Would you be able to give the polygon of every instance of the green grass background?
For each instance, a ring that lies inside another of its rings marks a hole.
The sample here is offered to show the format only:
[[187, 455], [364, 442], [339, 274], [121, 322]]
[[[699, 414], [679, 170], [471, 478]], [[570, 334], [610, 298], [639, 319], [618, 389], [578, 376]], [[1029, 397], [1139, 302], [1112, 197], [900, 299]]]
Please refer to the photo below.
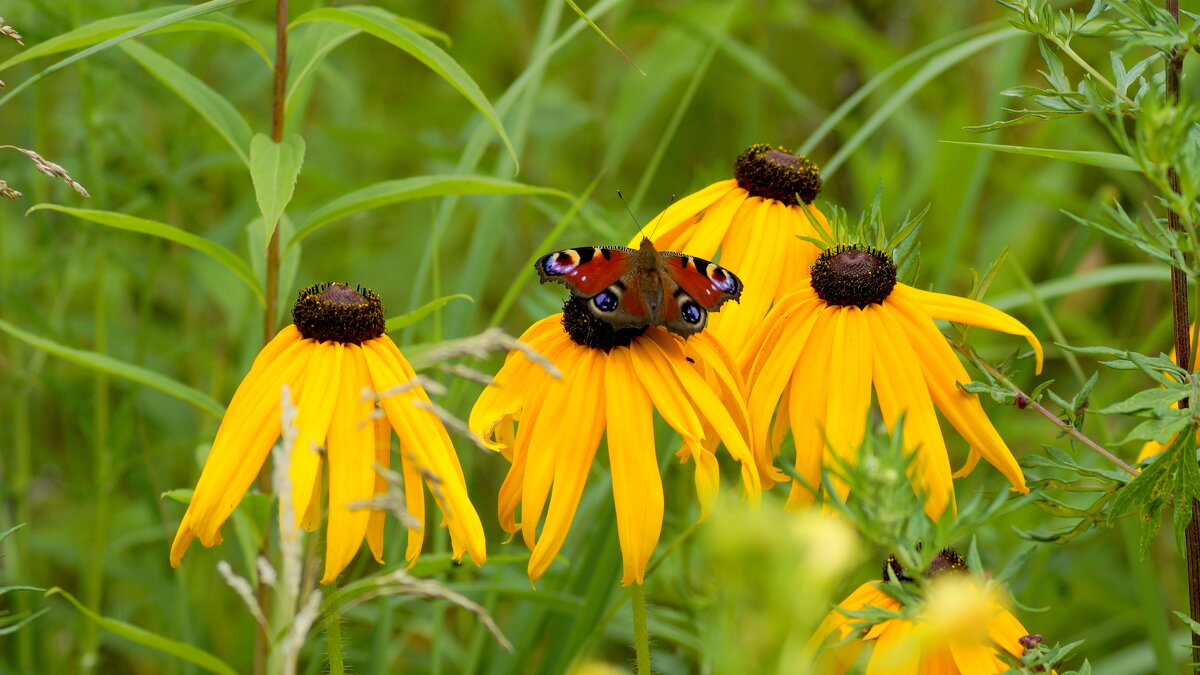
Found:
[[[520, 174], [479, 114], [450, 86], [405, 54], [369, 36], [355, 36], [331, 52], [289, 111], [288, 129], [304, 136], [308, 151], [288, 216], [296, 222], [338, 195], [381, 180], [467, 171], [590, 196], [553, 246], [624, 243], [636, 231], [614, 194], [620, 188], [643, 223], [675, 196], [730, 177], [734, 156], [754, 142], [801, 147], [826, 171], [821, 198], [858, 213], [882, 183], [884, 212], [891, 221], [930, 205], [921, 236], [919, 286], [960, 294], [1006, 247], [1012, 251], [989, 296], [1028, 324], [1048, 345], [1047, 377], [1067, 396], [1098, 366], [1085, 360], [1076, 373], [1052, 340], [1156, 352], [1170, 345], [1167, 274], [1132, 250], [1080, 229], [1061, 210], [1098, 218], [1106, 198], [1137, 208], [1150, 196], [1132, 174], [939, 143], [960, 140], [1113, 151], [1102, 129], [1082, 119], [973, 135], [962, 128], [1000, 118], [1007, 86], [1040, 83], [1035, 41], [1006, 27], [1002, 6], [977, 2], [605, 2], [584, 7], [647, 75], [641, 75], [561, 2], [382, 2], [378, 5], [446, 32], [447, 48], [499, 110], [520, 157]], [[258, 211], [249, 177], [229, 146], [187, 104], [119, 49], [110, 49], [47, 77], [0, 106], [0, 142], [31, 148], [68, 168], [93, 194], [85, 201], [11, 151], [0, 155], [0, 175], [26, 198], [0, 204], [0, 318], [34, 334], [154, 369], [226, 402], [261, 344], [261, 316], [252, 295], [228, 270], [178, 245], [27, 207], [43, 202], [120, 212], [170, 223], [250, 256], [246, 227]], [[213, 651], [243, 673], [250, 668], [254, 623], [213, 568], [223, 558], [245, 573], [246, 555], [233, 535], [213, 551], [194, 546], [180, 570], [169, 568], [166, 551], [184, 507], [159, 494], [193, 485], [218, 420], [184, 402], [53, 357], [0, 334], [0, 526], [27, 524], [4, 543], [0, 583], [63, 587], [101, 613]], [[605, 462], [598, 461], [560, 562], [531, 590], [519, 541], [503, 544], [494, 502], [508, 463], [458, 442], [470, 489], [488, 530], [490, 564], [447, 569], [436, 552], [419, 568], [487, 605], [518, 649], [505, 655], [466, 613], [437, 602], [392, 598], [357, 607], [344, 618], [348, 660], [356, 672], [510, 673], [562, 672], [583, 657], [629, 666], [632, 641]], [[445, 294], [470, 294], [395, 337], [404, 350], [481, 331], [571, 203], [558, 197], [473, 197], [415, 200], [338, 221], [308, 238], [282, 291], [288, 299], [307, 283], [341, 279], [375, 288], [393, 316]], [[1082, 651], [1103, 674], [1181, 673], [1183, 628], [1167, 611], [1187, 607], [1181, 559], [1166, 536], [1140, 561], [1132, 523], [1084, 534], [1069, 546], [1041, 545], [1011, 588], [1018, 601], [1046, 612], [1017, 611], [1027, 627], [1053, 641], [1088, 640]], [[720, 672], [758, 657], [788, 672], [780, 651], [750, 649], [730, 627], [789, 624], [788, 604], [770, 595], [794, 591], [796, 612], [815, 612], [877, 573], [885, 551], [865, 549], [860, 567], [824, 593], [805, 593], [791, 555], [714, 561], [709, 545], [687, 535], [648, 579], [656, 668], [665, 673]], [[0, 597], [0, 608], [50, 611], [0, 642], [1, 672], [186, 673], [190, 667], [97, 630], [62, 600], [15, 591]], [[269, 131], [271, 73], [263, 58], [240, 42], [188, 30], [139, 38], [231, 100], [256, 132]], [[35, 1], [8, 6], [3, 14], [31, 46], [90, 21], [156, 6], [131, 0]], [[1017, 533], [1064, 527], [1031, 503], [1004, 516], [978, 536], [984, 562], [998, 571], [1028, 544]], [[680, 537], [697, 517], [690, 469], [668, 460], [671, 435], [659, 435], [668, 505], [662, 546]], [[1026, 413], [986, 403], [991, 417], [1018, 457], [1057, 442], [1052, 427]], [[497, 319], [514, 336], [561, 304], [562, 289], [539, 287], [526, 277], [514, 304]], [[820, 138], [812, 136], [837, 107], [906, 55], [940, 41], [929, 53], [900, 66]], [[257, 1], [228, 13], [271, 49], [273, 3]], [[1148, 385], [1139, 375], [1105, 372], [1092, 398], [1099, 406]], [[984, 464], [957, 486], [959, 497], [1005, 489], [999, 472]], [[1033, 303], [1026, 284], [1084, 276], [1074, 292]], [[983, 354], [999, 358], [1018, 346], [1014, 338], [975, 330], [971, 336]], [[0, 72], [10, 89], [63, 57], [57, 54]], [[456, 383], [444, 403], [465, 417], [479, 387]], [[1127, 431], [1117, 420], [1090, 419], [1089, 434], [1111, 444]], [[309, 673], [322, 671], [324, 643], [318, 633], [305, 650]], [[1093, 62], [1106, 63], [1109, 42], [1076, 44]], [[472, 136], [489, 142], [476, 164], [463, 159]], [[348, 571], [351, 579], [376, 569], [364, 553]], [[747, 552], [764, 541], [717, 542]], [[293, 17], [322, 3], [293, 1]], [[0, 39], [0, 60], [21, 50]], [[391, 561], [402, 558], [392, 526]], [[956, 465], [966, 452], [951, 434]], [[1036, 382], [1026, 365], [1019, 384]]]

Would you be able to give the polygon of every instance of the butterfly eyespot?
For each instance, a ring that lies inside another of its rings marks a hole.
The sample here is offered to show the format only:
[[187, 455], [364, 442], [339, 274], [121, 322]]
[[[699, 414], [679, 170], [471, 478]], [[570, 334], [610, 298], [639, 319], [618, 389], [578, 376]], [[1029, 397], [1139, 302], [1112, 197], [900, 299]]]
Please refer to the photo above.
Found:
[[690, 324], [699, 324], [703, 319], [703, 314], [699, 306], [695, 303], [690, 301], [683, 304], [680, 309], [683, 320]]
[[593, 297], [592, 301], [596, 308], [604, 312], [611, 312], [616, 310], [619, 301], [616, 293], [609, 290], [605, 290]]

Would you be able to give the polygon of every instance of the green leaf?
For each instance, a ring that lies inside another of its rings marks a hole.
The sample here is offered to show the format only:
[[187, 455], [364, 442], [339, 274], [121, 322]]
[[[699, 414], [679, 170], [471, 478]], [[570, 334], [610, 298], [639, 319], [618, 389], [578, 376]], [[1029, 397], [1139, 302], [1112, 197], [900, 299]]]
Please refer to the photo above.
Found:
[[166, 491], [160, 494], [160, 498], [166, 498], [184, 504], [190, 504], [194, 491], [192, 488], [179, 488]]
[[1125, 154], [1090, 151], [1079, 151], [1050, 148], [1044, 148], [943, 140], [942, 143], [983, 148], [1006, 153], [1056, 159], [1098, 167], [1137, 172], [1141, 170], [1132, 158]]
[[1171, 405], [1190, 394], [1190, 388], [1181, 385], [1173, 388], [1144, 390], [1133, 395], [1126, 399], [1092, 411], [1095, 414], [1103, 415], [1110, 414], [1128, 414], [1143, 411], [1149, 411], [1160, 409], [1165, 412]]
[[224, 407], [204, 393], [157, 372], [118, 360], [105, 354], [68, 347], [22, 330], [0, 318], [0, 330], [32, 346], [69, 361], [103, 372], [115, 375], [153, 388], [190, 403], [218, 418], [224, 415]]
[[69, 593], [57, 586], [46, 591], [46, 597], [57, 595], [64, 597], [82, 613], [101, 628], [118, 636], [161, 653], [167, 654], [196, 665], [210, 672], [226, 675], [237, 675], [234, 669], [216, 656], [189, 644], [167, 638], [130, 623], [102, 616], [87, 608]]
[[121, 49], [136, 61], [198, 113], [226, 140], [241, 160], [248, 164], [250, 160], [247, 153], [252, 133], [250, 126], [234, 106], [224, 97], [185, 69], [148, 47], [136, 41], [120, 44]]
[[224, 266], [245, 282], [257, 297], [260, 303], [265, 305], [263, 291], [249, 265], [233, 252], [219, 244], [166, 223], [135, 217], [120, 213], [96, 210], [81, 209], [44, 203], [31, 207], [26, 213], [41, 210], [56, 211], [117, 229], [147, 234], [174, 242], [202, 253]]
[[[0, 63], [0, 71], [21, 63], [45, 56], [86, 47], [120, 35], [129, 30], [174, 12], [189, 9], [188, 5], [165, 5], [142, 11], [100, 19], [32, 45]], [[246, 44], [262, 57], [266, 66], [271, 67], [271, 59], [263, 45], [239, 22], [224, 15], [214, 14], [201, 19], [192, 19], [162, 26], [149, 32], [156, 33], [196, 30], [213, 32], [226, 35]]]
[[303, 138], [293, 133], [278, 144], [263, 134], [256, 134], [250, 142], [250, 170], [256, 197], [262, 215], [266, 235], [265, 240], [269, 243], [271, 236], [294, 192], [295, 185], [304, 159], [305, 145]]
[[320, 8], [305, 13], [293, 21], [293, 25], [311, 21], [328, 21], [352, 26], [394, 45], [420, 61], [459, 91], [488, 121], [500, 137], [515, 165], [519, 168], [519, 161], [514, 148], [498, 116], [489, 101], [475, 82], [458, 63], [443, 50], [413, 30], [395, 16], [377, 9], [358, 6], [349, 6], [340, 8]]
[[386, 324], [386, 331], [392, 331], [399, 330], [417, 322], [436, 311], [454, 299], [464, 299], [473, 303], [473, 298], [465, 294], [454, 294], [433, 300], [405, 314], [387, 319]]
[[156, 19], [152, 19], [137, 27], [105, 40], [55, 63], [9, 90], [7, 94], [0, 99], [0, 106], [25, 89], [48, 75], [74, 63], [126, 40], [217, 11], [231, 8], [249, 1], [250, 0], [210, 0], [200, 4], [183, 8]]
[[288, 243], [289, 248], [314, 231], [333, 221], [352, 214], [390, 204], [424, 197], [473, 194], [530, 195], [551, 195], [571, 200], [570, 194], [555, 189], [528, 185], [507, 180], [484, 176], [462, 175], [429, 175], [382, 182], [346, 194], [317, 209], [297, 229], [296, 233]]
[[600, 27], [572, 0], [566, 0], [567, 3], [575, 13], [614, 50], [618, 53], [643, 76], [647, 76], [645, 72], [617, 46], [615, 42], [606, 35]]
[[[1148, 281], [1166, 281], [1170, 279], [1170, 269], [1167, 265], [1149, 264], [1115, 264], [1047, 281], [1035, 286], [1033, 291], [1040, 300], [1047, 300], [1079, 291], [1125, 283]], [[994, 296], [987, 303], [998, 309], [1005, 311], [1033, 302], [1032, 293], [1024, 290], [1018, 290]]]
[[[47, 612], [50, 608], [46, 607], [36, 612], [19, 619], [15, 617], [0, 616], [0, 626], [0, 636], [12, 634], [21, 628]], [[13, 621], [13, 623], [3, 624], [7, 621]]]

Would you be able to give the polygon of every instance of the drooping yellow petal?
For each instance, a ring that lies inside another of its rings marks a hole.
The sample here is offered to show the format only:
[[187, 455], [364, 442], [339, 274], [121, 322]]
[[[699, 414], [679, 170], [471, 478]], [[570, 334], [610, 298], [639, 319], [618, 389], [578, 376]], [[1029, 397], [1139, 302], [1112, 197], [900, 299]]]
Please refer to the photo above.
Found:
[[872, 372], [880, 408], [888, 429], [892, 430], [902, 414], [905, 450], [916, 453], [911, 468], [915, 486], [925, 497], [925, 511], [936, 520], [950, 507], [953, 511], [954, 495], [949, 460], [932, 401], [918, 359], [898, 322], [892, 316], [888, 305], [870, 305], [863, 310], [875, 347], [875, 365]]
[[373, 466], [375, 459], [374, 425], [370, 417], [373, 407], [372, 399], [363, 397], [363, 388], [370, 388], [370, 380], [361, 345], [344, 345], [342, 376], [339, 382], [333, 384], [337, 389], [337, 397], [328, 434], [327, 456], [329, 479], [329, 497], [325, 568], [321, 584], [332, 583], [353, 558], [362, 543], [369, 523], [370, 510], [360, 508], [351, 510], [350, 504], [370, 498], [374, 491], [376, 473]]
[[[383, 411], [375, 411], [379, 416], [372, 420], [374, 441], [375, 463], [386, 470], [390, 468], [391, 448], [391, 427], [386, 417], [379, 413]], [[383, 564], [383, 542], [384, 530], [387, 512], [380, 509], [371, 509], [366, 537], [369, 548], [378, 563]], [[388, 484], [383, 475], [376, 469], [374, 481], [374, 495], [382, 495], [388, 492]]]
[[[620, 387], [620, 382], [605, 382], [604, 353], [588, 348], [581, 348], [579, 364], [567, 387], [567, 395], [558, 400], [548, 399], [544, 405], [543, 418], [534, 431], [526, 471], [527, 478], [535, 465], [534, 449], [543, 444], [551, 449], [554, 470], [553, 490], [542, 531], [536, 542], [528, 564], [528, 573], [531, 580], [538, 580], [560, 550], [577, 509], [579, 500], [605, 425], [605, 390], [607, 386]], [[531, 493], [527, 480], [522, 517], [522, 529], [534, 527], [541, 508], [524, 509], [530, 505]]]
[[658, 349], [662, 358], [668, 362], [681, 388], [686, 394], [703, 420], [714, 428], [731, 456], [740, 462], [743, 483], [751, 499], [757, 499], [761, 490], [757, 464], [749, 446], [749, 441], [744, 438], [717, 394], [686, 360], [684, 353], [672, 336], [661, 330], [649, 329], [637, 340], [649, 347]]
[[779, 338], [779, 332], [782, 328], [779, 324], [780, 318], [794, 313], [803, 305], [817, 296], [809, 283], [805, 281], [777, 300], [770, 313], [759, 323], [743, 345], [726, 345], [734, 356], [735, 361], [745, 378], [747, 385], [752, 389], [752, 384], [758, 371]]
[[795, 510], [812, 503], [821, 485], [821, 469], [825, 455], [826, 439], [826, 415], [829, 395], [844, 364], [831, 361], [835, 330], [842, 307], [824, 306], [814, 314], [814, 324], [803, 343], [800, 355], [782, 375], [790, 378], [789, 399], [787, 409], [795, 447], [795, 471], [807, 482], [807, 486], [793, 479], [786, 507]]
[[363, 350], [370, 373], [372, 386], [377, 393], [392, 390], [403, 384], [409, 388], [396, 394], [382, 397], [380, 403], [400, 440], [400, 453], [412, 456], [442, 511], [452, 539], [462, 545], [477, 565], [482, 565], [486, 559], [486, 547], [481, 522], [467, 495], [464, 481], [453, 446], [443, 425], [433, 413], [423, 407], [429, 405], [429, 399], [423, 388], [413, 385], [415, 375], [392, 341], [385, 336], [363, 343]]
[[[523, 498], [525, 471], [533, 432], [536, 428], [547, 395], [560, 396], [565, 388], [561, 380], [550, 378], [542, 378], [531, 383], [529, 388], [524, 392], [525, 402], [520, 414], [520, 422], [513, 449], [512, 464], [499, 491], [498, 502], [498, 516], [502, 529], [511, 534], [517, 532], [515, 513]], [[556, 363], [562, 363], [561, 354], [556, 359]], [[533, 547], [530, 539], [529, 548]], [[568, 348], [564, 345], [564, 351]]]
[[[935, 403], [945, 417], [959, 432], [972, 448], [1005, 475], [1016, 490], [1027, 492], [1023, 474], [1013, 455], [984, 412], [977, 396], [957, 387], [955, 383], [968, 384], [971, 379], [932, 320], [917, 306], [904, 297], [886, 300], [922, 364], [926, 383]], [[974, 467], [969, 458], [967, 468]]]
[[690, 448], [695, 467], [695, 482], [700, 510], [700, 521], [705, 520], [711, 513], [719, 492], [720, 485], [719, 468], [715, 454], [706, 448], [696, 444]]
[[738, 187], [736, 180], [731, 179], [714, 183], [674, 202], [648, 222], [627, 245], [632, 248], [638, 248], [643, 237], [651, 237], [659, 250], [682, 251], [687, 236], [701, 218], [706, 216], [706, 210], [731, 192], [738, 191], [744, 197], [745, 191]]
[[[853, 629], [850, 623], [855, 620], [839, 610], [860, 611], [869, 606], [887, 610], [895, 610], [899, 604], [879, 588], [875, 582], [868, 582], [861, 585], [828, 614], [808, 641], [804, 651], [806, 663], [824, 647], [844, 640]], [[844, 673], [855, 661], [867, 641], [861, 639], [857, 639], [837, 648], [825, 648], [817, 662], [820, 667], [815, 672]]]
[[[860, 308], [849, 306], [838, 308], [836, 321], [833, 327], [831, 351], [828, 363], [833, 365], [828, 377], [829, 391], [823, 427], [828, 449], [846, 462], [853, 462], [861, 445], [866, 426], [871, 400], [871, 387], [873, 364], [873, 345]], [[835, 477], [832, 483], [844, 499], [847, 493], [844, 482]]]
[[661, 352], [652, 348], [642, 339], [635, 339], [630, 346], [630, 357], [638, 377], [659, 413], [667, 423], [681, 435], [686, 442], [698, 442], [704, 439], [704, 431], [700, 419], [686, 394], [681, 390], [668, 362], [661, 357]]
[[341, 379], [344, 345], [333, 340], [322, 343], [315, 343], [312, 347], [313, 354], [305, 370], [305, 380], [308, 385], [296, 402], [297, 411], [296, 420], [297, 433], [292, 452], [290, 470], [294, 511], [297, 518], [301, 518], [309, 511], [309, 502], [314, 493], [313, 484], [318, 479], [320, 463], [320, 451], [324, 447], [337, 397], [341, 391], [337, 384]]
[[[797, 207], [788, 207], [776, 202], [773, 208], [780, 211], [780, 225], [790, 238], [790, 245], [786, 247], [789, 256], [779, 276], [778, 288], [775, 293], [775, 298], [781, 298], [790, 292], [799, 284], [807, 280], [811, 272], [811, 265], [819, 257], [821, 250], [813, 243], [797, 238], [801, 236], [817, 238], [817, 233], [807, 216]], [[808, 204], [803, 207], [829, 233], [828, 220], [814, 204]]]
[[263, 351], [276, 355], [273, 361], [265, 361], [261, 355], [240, 385], [228, 407], [172, 546], [170, 556], [172, 566], [178, 566], [192, 539], [198, 536], [206, 547], [220, 542], [219, 528], [230, 515], [256, 476], [280, 431], [280, 399], [282, 384], [290, 384], [293, 398], [302, 392], [303, 371], [312, 353], [312, 341], [296, 339], [295, 331], [282, 331]]
[[[568, 339], [563, 339], [564, 349], [555, 362], [562, 374], [562, 381], [549, 381], [534, 419], [527, 419], [529, 410], [523, 411], [518, 434], [518, 453], [524, 454], [519, 495], [521, 507], [520, 525], [522, 537], [527, 547], [532, 550], [537, 544], [537, 531], [554, 478], [556, 455], [564, 441], [559, 435], [571, 436], [572, 431], [565, 426], [578, 414], [571, 401], [575, 391], [582, 388], [586, 383], [594, 350], [577, 345]], [[509, 477], [514, 475], [518, 467], [515, 461]], [[603, 430], [603, 422], [599, 422], [599, 429]]]
[[1043, 350], [1037, 338], [1024, 324], [1007, 314], [986, 304], [965, 298], [925, 291], [899, 283], [897, 283], [890, 296], [908, 300], [921, 306], [932, 318], [981, 327], [1025, 337], [1035, 352], [1036, 362], [1036, 372], [1040, 374], [1043, 364]]
[[896, 620], [888, 622], [887, 629], [879, 636], [867, 666], [866, 675], [917, 675], [919, 656], [918, 646], [912, 635], [913, 627], [910, 622]]
[[301, 522], [301, 526], [308, 532], [313, 532], [320, 525], [321, 519], [321, 499], [324, 485], [322, 477], [322, 468], [324, 464], [324, 459], [319, 459], [318, 465], [315, 473], [307, 508], [303, 515]]
[[728, 344], [743, 344], [759, 321], [765, 316], [774, 298], [774, 292], [786, 252], [786, 233], [780, 230], [773, 210], [767, 207], [768, 202], [759, 197], [749, 197], [732, 221], [724, 238], [721, 253], [721, 264], [742, 279], [745, 286], [737, 304], [728, 303], [717, 313], [710, 315], [708, 330]]
[[960, 673], [994, 673], [994, 651], [990, 646], [978, 643], [951, 640], [947, 646]]
[[[501, 450], [500, 445], [494, 439], [494, 429], [501, 419], [515, 415], [522, 406], [522, 393], [532, 385], [532, 380], [550, 376], [542, 367], [534, 363], [520, 350], [512, 350], [508, 355], [503, 366], [493, 379], [493, 384], [487, 385], [472, 408], [468, 423], [470, 430], [478, 435], [492, 450]], [[561, 342], [562, 325], [544, 320], [535, 324], [520, 338], [534, 349], [548, 358], [547, 350]]]
[[680, 247], [676, 251], [708, 260], [712, 259], [726, 234], [730, 223], [743, 215], [742, 208], [749, 196], [747, 192], [740, 188], [734, 188], [727, 192], [706, 209], [698, 222], [693, 226], [685, 230], [680, 238]]
[[664, 509], [664, 498], [655, 447], [651, 399], [641, 385], [628, 347], [617, 347], [610, 351], [606, 360], [605, 381], [610, 384], [606, 389], [607, 440], [618, 532], [623, 561], [623, 585], [644, 582], [645, 568], [660, 536]]
[[402, 449], [400, 453], [405, 493], [405, 509], [418, 523], [420, 527], [408, 529], [405, 558], [409, 563], [410, 569], [414, 565], [422, 549], [424, 537], [424, 526], [426, 521], [425, 504], [425, 496], [423, 488], [423, 482], [418, 461], [412, 453], [407, 453]]

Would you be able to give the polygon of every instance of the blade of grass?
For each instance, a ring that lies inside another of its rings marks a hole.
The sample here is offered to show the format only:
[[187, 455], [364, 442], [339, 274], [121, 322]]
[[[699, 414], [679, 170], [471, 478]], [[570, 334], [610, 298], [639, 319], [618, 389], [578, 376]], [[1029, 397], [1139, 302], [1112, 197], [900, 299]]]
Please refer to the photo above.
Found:
[[1051, 148], [1044, 148], [943, 140], [938, 142], [958, 145], [982, 148], [1005, 153], [1056, 159], [1092, 166], [1128, 171], [1141, 172], [1140, 168], [1132, 158], [1125, 154], [1091, 151], [1080, 151]]

